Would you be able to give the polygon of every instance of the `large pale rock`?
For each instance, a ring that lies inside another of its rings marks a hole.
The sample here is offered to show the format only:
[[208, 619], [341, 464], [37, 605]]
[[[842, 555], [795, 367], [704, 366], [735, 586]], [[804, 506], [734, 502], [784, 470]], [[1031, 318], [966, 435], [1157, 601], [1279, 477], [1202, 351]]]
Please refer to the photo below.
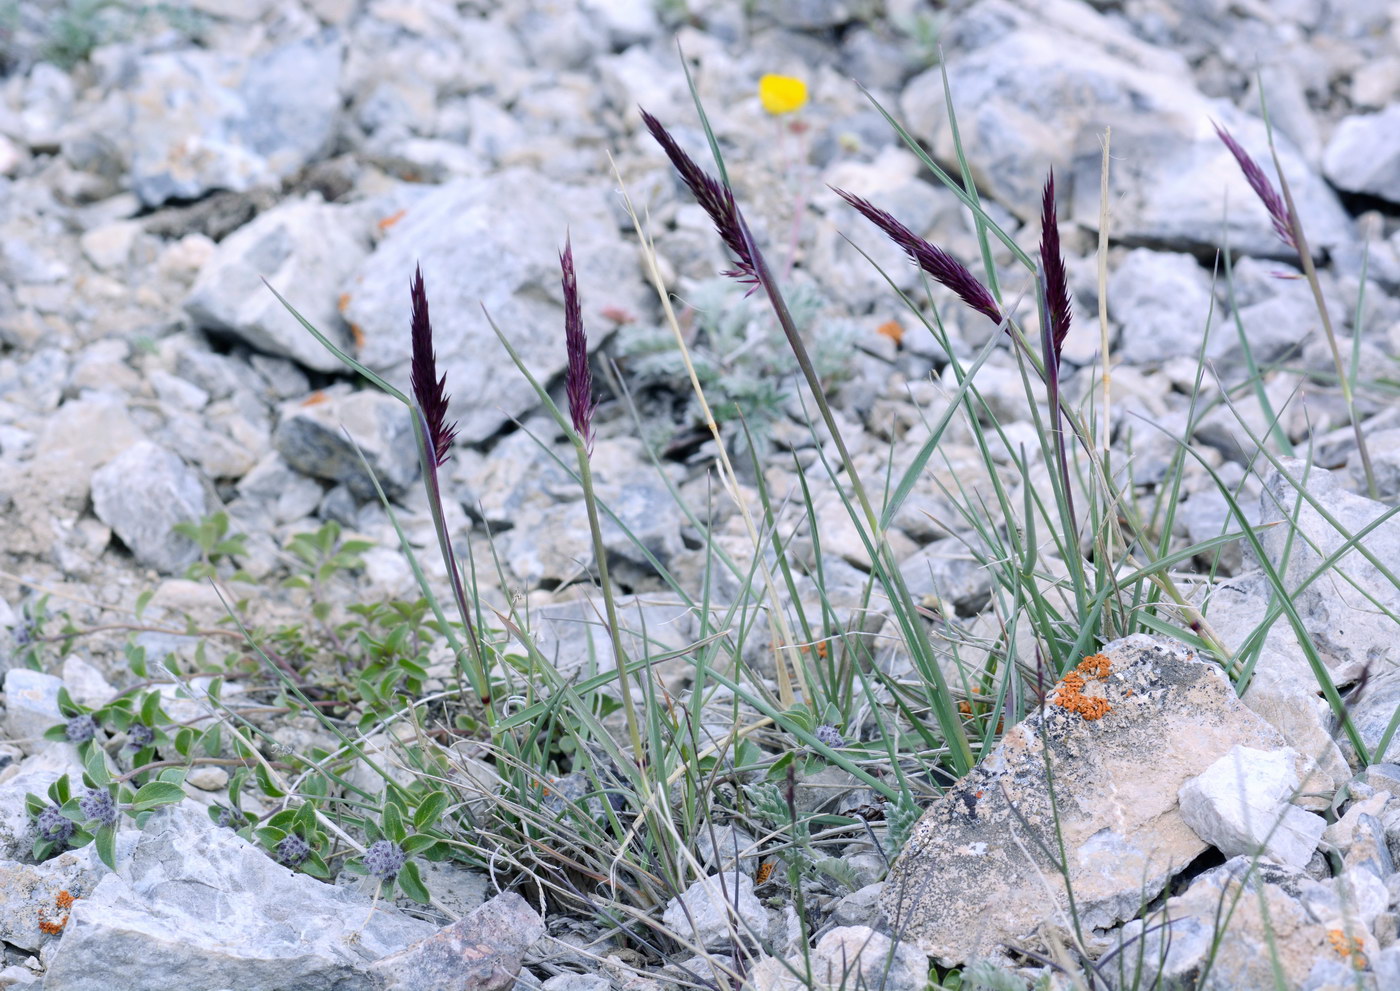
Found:
[[[1003, 944], [1031, 945], [1042, 925], [1063, 926], [1069, 918], [1065, 881], [1051, 856], [1062, 845], [1081, 926], [1102, 929], [1132, 915], [1207, 847], [1180, 816], [1177, 790], [1237, 744], [1267, 750], [1283, 747], [1279, 734], [1242, 705], [1218, 667], [1198, 659], [1187, 646], [1167, 638], [1134, 634], [1102, 649], [1112, 666], [1107, 677], [1089, 677], [1078, 695], [1062, 682], [1045, 707], [1011, 729], [993, 753], [928, 809], [890, 874], [882, 908], [896, 930], [947, 965], [999, 954]], [[1097, 697], [1110, 707], [1098, 718], [1085, 718], [1095, 712]], [[1052, 811], [1048, 781], [1052, 773], [1056, 808]]]
[[[80, 899], [93, 890], [108, 870], [99, 860], [95, 845], [89, 844], [76, 850], [67, 851], [38, 864], [29, 864], [12, 861], [0, 861], [0, 940], [24, 950], [37, 951], [61, 931], [70, 913], [71, 899]], [[129, 830], [119, 835], [119, 849], [129, 850], [135, 837]]]
[[[1226, 101], [1209, 99], [1191, 83], [1191, 69], [1178, 54], [1135, 38], [1128, 30], [1078, 0], [980, 0], [954, 21], [944, 42], [948, 55], [946, 66], [962, 141], [979, 186], [1026, 220], [1036, 215], [1047, 169], [1072, 176], [1070, 205], [1061, 217], [1097, 229], [1102, 133], [1111, 125], [1114, 157], [1110, 188], [1114, 236], [1188, 250], [1218, 246], [1223, 229], [1233, 248], [1248, 253], [1286, 253], [1228, 151], [1213, 133], [1212, 118], [1228, 128], [1257, 157], [1268, 159], [1263, 124]], [[1347, 241], [1350, 223], [1334, 195], [1283, 135], [1277, 135], [1280, 156], [1314, 247]], [[952, 161], [954, 150], [939, 66], [910, 81], [900, 105], [911, 132], [929, 142], [941, 158]]]
[[140, 987], [149, 991], [182, 991], [192, 987], [269, 991], [291, 987], [369, 991], [381, 985], [365, 970], [370, 963], [433, 933], [432, 925], [403, 916], [381, 902], [372, 912], [370, 899], [286, 869], [234, 834], [214, 825], [201, 809], [173, 805], [150, 819], [129, 858], [74, 906], [64, 935], [50, 957], [45, 986], [52, 991], [110, 991], [115, 987]]
[[1307, 770], [1303, 772], [1300, 795], [1296, 802], [1301, 807], [1318, 811], [1330, 806], [1333, 794], [1351, 778], [1351, 771], [1330, 732], [1330, 711], [1325, 701], [1319, 697], [1315, 682], [1309, 678], [1303, 681], [1291, 678], [1267, 661], [1260, 662], [1242, 698], [1246, 705], [1281, 733], [1289, 745], [1305, 759]]
[[537, 394], [512, 364], [483, 315], [484, 306], [540, 382], [549, 382], [562, 371], [566, 362], [558, 250], [570, 233], [584, 315], [592, 347], [602, 343], [612, 325], [600, 312], [612, 306], [639, 314], [645, 299], [634, 247], [623, 240], [598, 191], [561, 185], [522, 168], [485, 177], [456, 180], [415, 202], [344, 287], [349, 296], [345, 317], [361, 329], [364, 342], [358, 357], [406, 391], [410, 350], [408, 281], [421, 261], [433, 323], [439, 373], [445, 375], [462, 441], [480, 441], [494, 434], [499, 427], [537, 405]]
[[55, 676], [25, 668], [15, 667], [6, 672], [4, 684], [6, 740], [32, 751], [44, 746], [41, 739], [44, 732], [64, 719], [58, 706], [58, 692], [63, 686], [62, 680]]
[[341, 362], [309, 334], [262, 283], [266, 278], [313, 326], [343, 349], [349, 347], [349, 331], [336, 306], [342, 285], [369, 251], [368, 231], [356, 211], [322, 202], [317, 198], [287, 200], [263, 214], [224, 240], [201, 272], [184, 305], [188, 313], [201, 326], [234, 335], [261, 351], [294, 359], [310, 368], [330, 372], [345, 370]]
[[343, 45], [336, 31], [327, 32], [271, 50], [250, 59], [239, 55], [192, 50], [153, 54], [140, 61], [131, 84], [120, 93], [122, 114], [112, 134], [128, 150], [132, 190], [148, 205], [158, 205], [170, 199], [198, 197], [213, 189], [247, 190], [255, 185], [276, 183], [330, 150], [341, 103], [338, 87]]
[[92, 496], [95, 515], [117, 534], [140, 563], [166, 573], [179, 570], [197, 559], [200, 552], [192, 540], [172, 530], [178, 522], [198, 522], [208, 511], [208, 495], [204, 480], [175, 454], [149, 441], [139, 441], [92, 475]]

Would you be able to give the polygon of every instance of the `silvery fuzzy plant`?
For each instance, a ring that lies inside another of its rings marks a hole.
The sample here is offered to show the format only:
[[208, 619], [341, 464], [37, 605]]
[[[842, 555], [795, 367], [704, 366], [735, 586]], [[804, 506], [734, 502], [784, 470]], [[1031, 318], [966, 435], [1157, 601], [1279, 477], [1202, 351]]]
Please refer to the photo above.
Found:
[[[724, 440], [742, 455], [751, 439], [759, 463], [770, 453], [772, 426], [785, 416], [792, 395], [792, 362], [782, 335], [763, 306], [726, 279], [703, 280], [683, 295], [697, 333], [691, 353], [693, 367], [723, 430]], [[686, 367], [667, 328], [635, 324], [624, 326], [617, 335], [615, 349], [624, 372], [639, 390], [657, 393], [650, 401], [663, 407], [661, 417], [644, 420], [653, 430], [647, 440], [663, 449], [684, 430], [704, 431], [703, 414], [694, 396], [685, 391]], [[827, 392], [836, 393], [851, 374], [850, 356], [858, 333], [853, 321], [825, 313], [829, 305], [815, 286], [801, 282], [793, 291], [790, 306], [798, 330], [812, 340], [813, 364]], [[687, 397], [680, 427], [673, 427], [669, 406], [677, 396]]]

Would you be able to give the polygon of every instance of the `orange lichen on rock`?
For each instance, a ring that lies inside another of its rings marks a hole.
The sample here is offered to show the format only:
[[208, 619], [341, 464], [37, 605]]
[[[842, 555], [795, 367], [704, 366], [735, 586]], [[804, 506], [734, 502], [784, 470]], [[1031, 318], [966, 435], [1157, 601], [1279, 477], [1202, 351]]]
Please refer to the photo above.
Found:
[[1084, 690], [1090, 679], [1104, 681], [1111, 672], [1111, 661], [1102, 654], [1095, 654], [1084, 658], [1076, 668], [1065, 676], [1058, 691], [1050, 701], [1056, 705], [1089, 721], [1100, 719], [1112, 709], [1106, 697], [1084, 695]]
[[43, 933], [49, 935], [58, 935], [63, 931], [69, 919], [69, 911], [77, 898], [65, 889], [59, 891], [55, 897], [54, 902], [56, 909], [64, 914], [58, 919], [50, 919], [46, 908], [42, 906], [38, 909], [39, 923], [39, 930]]
[[[380, 231], [385, 231], [392, 227], [402, 219], [406, 212], [406, 209], [400, 209], [389, 215], [382, 218], [377, 222], [377, 226]], [[414, 181], [410, 179], [407, 181]]]
[[1359, 970], [1364, 969], [1368, 966], [1367, 959], [1362, 949], [1362, 944], [1359, 939], [1347, 936], [1341, 929], [1330, 929], [1326, 935], [1335, 952], [1344, 960], [1350, 960], [1353, 967]]
[[1102, 679], [1107, 678], [1111, 671], [1111, 662], [1104, 654], [1094, 654], [1085, 657], [1075, 669], [1086, 676]]
[[902, 344], [904, 333], [904, 329], [898, 321], [890, 320], [879, 325], [876, 329], [876, 333], [892, 340], [897, 346]]

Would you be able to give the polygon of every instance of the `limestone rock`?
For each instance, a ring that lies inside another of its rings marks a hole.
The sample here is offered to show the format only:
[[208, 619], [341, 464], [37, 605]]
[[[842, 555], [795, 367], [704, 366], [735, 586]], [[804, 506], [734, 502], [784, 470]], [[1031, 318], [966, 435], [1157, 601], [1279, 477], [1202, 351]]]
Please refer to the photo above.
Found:
[[681, 896], [669, 901], [662, 919], [669, 930], [711, 949], [722, 949], [729, 946], [736, 940], [759, 940], [767, 935], [768, 915], [753, 891], [754, 882], [749, 876], [736, 872], [725, 872], [704, 878], [691, 884]]
[[[1101, 958], [1099, 970], [1118, 988], [1177, 986], [1222, 991], [1269, 987], [1356, 987], [1343, 967], [1341, 983], [1316, 985], [1307, 982], [1318, 968], [1351, 961], [1347, 950], [1354, 948], [1363, 956], [1374, 959], [1377, 944], [1364, 927], [1328, 928], [1334, 920], [1318, 920], [1301, 897], [1312, 882], [1302, 873], [1239, 856], [1197, 878], [1185, 894], [1170, 899], [1163, 910], [1123, 926], [1115, 947]], [[1220, 914], [1222, 905], [1233, 908], [1222, 923]]]
[[347, 484], [355, 496], [362, 500], [375, 498], [373, 482], [366, 473], [360, 452], [388, 496], [400, 494], [417, 478], [418, 458], [410, 411], [397, 400], [376, 390], [349, 392], [338, 390], [318, 392], [299, 402], [288, 403], [283, 407], [282, 419], [273, 435], [273, 445], [289, 465], [306, 475]]
[[328, 372], [345, 371], [343, 364], [302, 327], [261, 281], [266, 278], [320, 332], [343, 349], [350, 347], [349, 332], [336, 306], [342, 285], [369, 251], [368, 230], [353, 210], [309, 198], [287, 200], [253, 220], [223, 241], [201, 271], [184, 307], [200, 326], [234, 335], [261, 351], [292, 358], [311, 369]]
[[839, 991], [850, 988], [882, 988], [886, 991], [921, 991], [928, 986], [929, 965], [926, 955], [908, 941], [896, 942], [886, 935], [863, 925], [837, 927], [824, 934], [810, 954], [811, 980], [807, 980], [806, 961], [801, 955], [783, 961], [768, 957], [755, 967], [750, 980], [755, 991]]
[[1327, 824], [1324, 819], [1291, 805], [1289, 801], [1300, 787], [1291, 750], [1265, 752], [1237, 745], [1199, 775], [1186, 782], [1179, 791], [1181, 815], [1196, 834], [1227, 857], [1259, 855], [1286, 867], [1301, 868], [1307, 865]]
[[137, 67], [131, 85], [120, 93], [124, 114], [115, 133], [129, 145], [131, 187], [146, 205], [158, 205], [170, 199], [194, 199], [212, 189], [244, 190], [283, 179], [330, 149], [341, 104], [338, 87], [343, 45], [336, 31], [327, 32], [268, 51], [254, 58], [191, 49], [146, 56]]
[[153, 991], [180, 991], [193, 987], [235, 987], [243, 991], [269, 991], [290, 986], [371, 991], [377, 983], [364, 969], [373, 961], [433, 932], [430, 924], [404, 917], [381, 903], [372, 913], [368, 899], [287, 869], [229, 831], [217, 828], [202, 810], [182, 805], [163, 809], [149, 820], [128, 861], [74, 905], [64, 937], [53, 950], [44, 986], [55, 991], [109, 991], [114, 987], [140, 987]]
[[385, 991], [501, 991], [512, 986], [521, 966], [525, 951], [545, 934], [545, 926], [539, 914], [518, 893], [504, 892], [458, 921], [394, 954], [375, 962], [369, 970], [384, 981]]
[[1325, 152], [1324, 167], [1327, 176], [1337, 187], [1349, 192], [1378, 196], [1393, 203], [1400, 202], [1400, 103], [1393, 103], [1378, 113], [1349, 116], [1339, 123]]
[[204, 480], [175, 454], [150, 441], [139, 441], [92, 475], [92, 495], [94, 510], [99, 519], [110, 527], [141, 563], [166, 573], [178, 571], [198, 558], [199, 551], [193, 541], [172, 529], [179, 522], [196, 522], [207, 513], [209, 500]]
[[370, 367], [406, 390], [408, 374], [408, 280], [421, 260], [434, 328], [439, 373], [445, 375], [463, 442], [485, 440], [503, 424], [537, 405], [535, 390], [515, 370], [483, 315], [484, 306], [540, 382], [548, 382], [564, 369], [562, 294], [557, 250], [570, 232], [590, 347], [602, 344], [611, 325], [599, 312], [611, 306], [637, 313], [644, 298], [633, 247], [623, 242], [601, 199], [592, 192], [558, 184], [528, 170], [512, 169], [486, 177], [457, 180], [437, 188], [412, 205], [344, 287], [349, 296], [345, 317], [362, 329], [365, 343], [359, 357]]
[[[1283, 746], [1279, 734], [1240, 703], [1221, 671], [1169, 638], [1134, 634], [1102, 649], [1109, 663], [1107, 677], [1092, 676], [1102, 665], [1087, 665], [1091, 675], [1079, 691], [1062, 682], [1046, 707], [1010, 729], [993, 753], [928, 809], [890, 874], [883, 903], [886, 916], [898, 931], [947, 965], [998, 954], [1006, 943], [1028, 944], [1043, 924], [1062, 925], [1069, 916], [1064, 880], [1048, 854], [1062, 842], [1079, 918], [1085, 928], [1104, 928], [1132, 915], [1206, 847], [1181, 817], [1176, 791], [1237, 744], [1268, 750]], [[1047, 774], [1053, 774], [1059, 838], [1047, 788]]]

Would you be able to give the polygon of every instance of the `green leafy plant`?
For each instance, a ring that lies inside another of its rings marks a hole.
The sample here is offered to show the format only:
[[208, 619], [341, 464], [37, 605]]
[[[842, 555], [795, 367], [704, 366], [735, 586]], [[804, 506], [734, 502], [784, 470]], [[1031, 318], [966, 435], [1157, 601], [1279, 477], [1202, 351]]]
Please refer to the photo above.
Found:
[[[174, 525], [174, 531], [188, 538], [196, 544], [200, 553], [200, 560], [190, 565], [184, 574], [187, 579], [204, 579], [220, 576], [220, 564], [232, 563], [234, 559], [247, 554], [245, 534], [229, 534], [230, 522], [226, 512], [218, 511], [197, 522], [182, 522]], [[252, 577], [239, 568], [227, 576], [234, 580], [252, 582]]]

